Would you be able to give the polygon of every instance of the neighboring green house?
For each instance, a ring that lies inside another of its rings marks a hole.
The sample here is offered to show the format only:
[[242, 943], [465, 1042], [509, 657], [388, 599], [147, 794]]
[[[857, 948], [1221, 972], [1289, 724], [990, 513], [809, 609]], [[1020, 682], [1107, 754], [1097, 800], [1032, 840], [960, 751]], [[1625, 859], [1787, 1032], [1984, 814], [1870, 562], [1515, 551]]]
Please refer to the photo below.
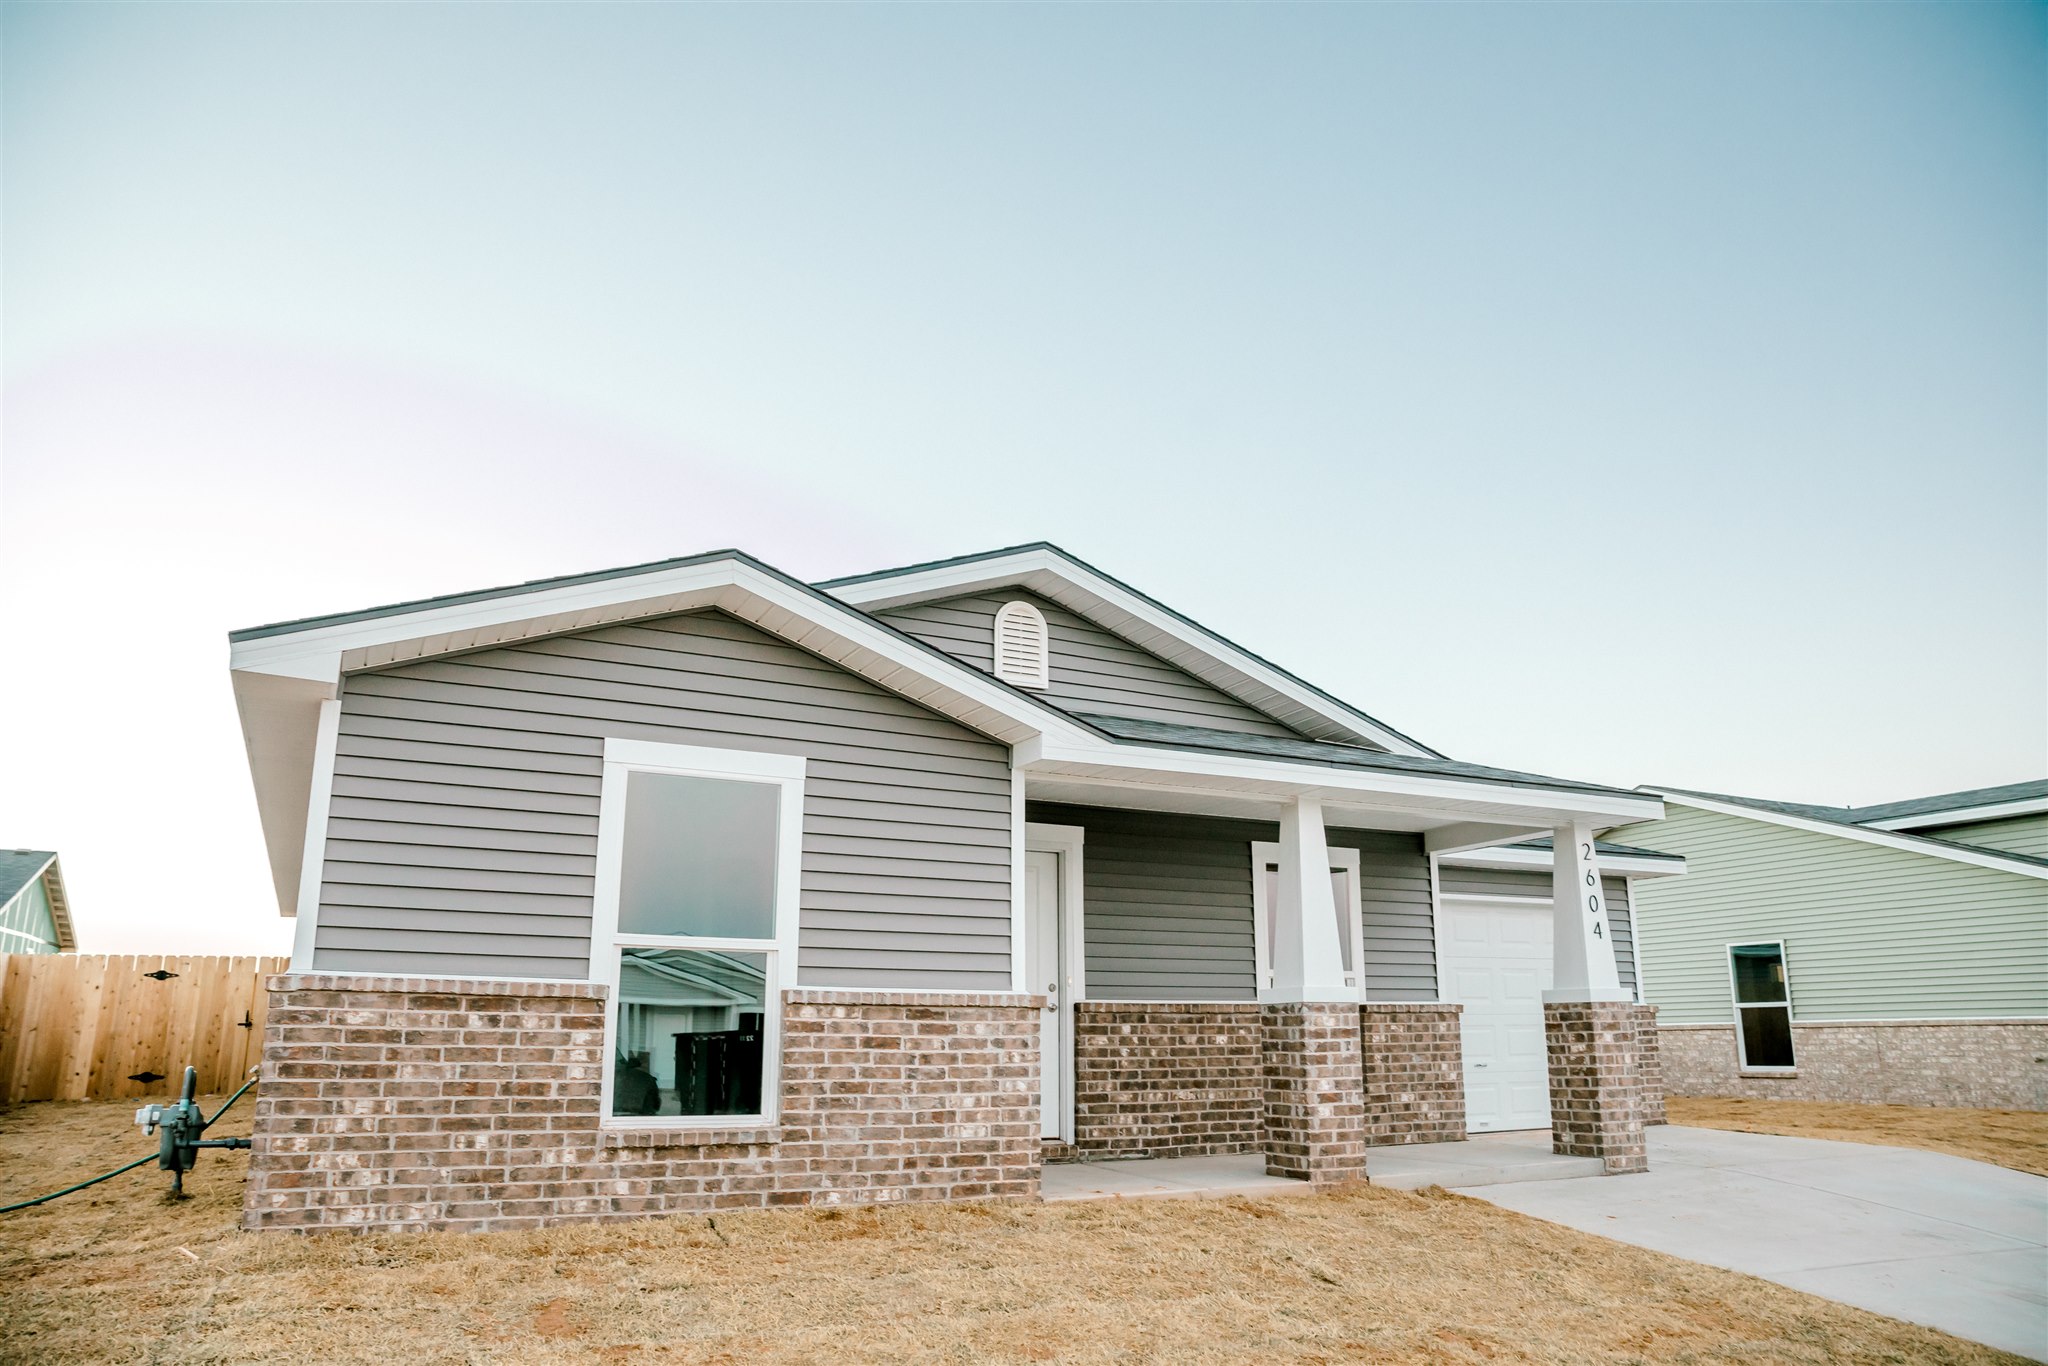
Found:
[[50, 953], [74, 951], [76, 947], [58, 857], [54, 851], [0, 850], [0, 953]]
[[1669, 1094], [2048, 1109], [2048, 780], [1857, 808], [1820, 807], [1661, 788], [1667, 819], [1613, 831], [1615, 840], [1642, 839], [1687, 860], [1687, 876], [1643, 883], [1634, 896], [1636, 946], [1644, 1000], [1658, 1007], [1664, 1077]]

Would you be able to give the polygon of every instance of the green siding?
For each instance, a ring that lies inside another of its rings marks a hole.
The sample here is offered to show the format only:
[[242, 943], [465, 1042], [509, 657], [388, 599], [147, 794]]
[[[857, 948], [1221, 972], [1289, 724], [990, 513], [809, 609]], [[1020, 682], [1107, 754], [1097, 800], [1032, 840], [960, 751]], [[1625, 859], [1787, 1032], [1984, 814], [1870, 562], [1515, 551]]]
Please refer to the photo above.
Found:
[[1661, 1024], [1728, 1022], [1733, 1016], [1725, 951], [1732, 942], [1783, 939], [1786, 943], [1795, 1020], [2048, 1016], [2048, 881], [1742, 817], [1699, 810], [1670, 801], [1665, 821], [1619, 829], [1611, 838], [1685, 856], [1689, 869], [1683, 877], [1639, 880], [1635, 886], [1638, 947], [1648, 1002], [1661, 1007]]
[[38, 876], [29, 882], [0, 912], [0, 943], [0, 953], [54, 953], [59, 951], [54, 917], [42, 877]]
[[1990, 849], [2048, 858], [2048, 813], [2030, 815], [1917, 830], [1916, 834]]

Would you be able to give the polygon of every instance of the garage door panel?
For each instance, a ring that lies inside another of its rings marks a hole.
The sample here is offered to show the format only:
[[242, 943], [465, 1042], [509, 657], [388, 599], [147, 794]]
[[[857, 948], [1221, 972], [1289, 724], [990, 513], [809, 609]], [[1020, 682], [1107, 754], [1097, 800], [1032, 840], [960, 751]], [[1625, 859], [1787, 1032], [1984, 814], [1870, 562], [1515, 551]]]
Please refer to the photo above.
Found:
[[1551, 980], [1551, 914], [1548, 905], [1502, 902], [1446, 906], [1445, 979], [1461, 1011], [1468, 1128], [1474, 1132], [1548, 1127], [1549, 1093], [1541, 996]]

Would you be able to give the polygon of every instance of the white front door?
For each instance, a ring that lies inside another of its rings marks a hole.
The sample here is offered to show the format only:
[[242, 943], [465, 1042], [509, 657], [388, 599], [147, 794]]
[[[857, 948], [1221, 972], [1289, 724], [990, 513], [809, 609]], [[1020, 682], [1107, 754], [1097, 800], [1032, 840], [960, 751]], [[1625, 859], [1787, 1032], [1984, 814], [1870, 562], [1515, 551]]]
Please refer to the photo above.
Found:
[[1063, 963], [1060, 865], [1062, 853], [1032, 849], [1026, 856], [1026, 908], [1025, 981], [1028, 992], [1045, 994], [1047, 1004], [1041, 1015], [1042, 1135], [1048, 1138], [1064, 1138], [1062, 1121], [1068, 1062]]
[[1461, 1005], [1466, 1104], [1469, 1132], [1547, 1128], [1550, 1123], [1549, 1084], [1542, 998], [1552, 976], [1552, 908], [1548, 902], [1444, 901], [1445, 929], [1444, 997]]

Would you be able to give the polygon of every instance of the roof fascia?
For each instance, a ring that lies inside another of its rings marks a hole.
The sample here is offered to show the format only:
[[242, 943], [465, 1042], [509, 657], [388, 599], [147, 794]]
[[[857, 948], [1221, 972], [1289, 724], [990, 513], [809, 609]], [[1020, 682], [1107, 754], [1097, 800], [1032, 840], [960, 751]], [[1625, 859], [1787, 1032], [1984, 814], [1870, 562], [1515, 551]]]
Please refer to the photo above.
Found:
[[987, 589], [1012, 586], [1026, 587], [1119, 633], [1179, 667], [1318, 739], [1367, 740], [1409, 757], [1444, 757], [1122, 582], [1052, 546], [1037, 544], [902, 572], [827, 581], [821, 588], [869, 612]]
[[2037, 814], [2048, 813], [2048, 796], [1942, 810], [1879, 820], [1855, 822], [1865, 828], [1890, 831], [1906, 831], [1931, 827], [1974, 823]]
[[[1440, 862], [1462, 866], [1504, 868], [1534, 868], [1549, 869], [1553, 867], [1553, 851], [1496, 847], [1440, 854]], [[1686, 860], [1679, 856], [1620, 855], [1599, 853], [1596, 848], [1594, 862], [1604, 872], [1624, 873], [1640, 877], [1663, 877], [1683, 875], [1687, 870]]]
[[1786, 814], [1758, 807], [1702, 797], [1671, 789], [1645, 788], [1670, 803], [1845, 839], [2048, 881], [2048, 866], [2002, 857], [1993, 851], [1861, 826]]
[[1016, 748], [1015, 765], [1028, 773], [1129, 781], [1142, 784], [1200, 781], [1212, 788], [1267, 796], [1320, 795], [1339, 802], [1371, 797], [1392, 808], [1416, 807], [1495, 822], [1553, 828], [1563, 819], [1618, 825], [1662, 818], [1663, 801], [1649, 794], [1512, 785], [1451, 776], [1336, 768], [1320, 764], [1121, 744], [1099, 739], [1075, 746], [1049, 737], [1024, 742]]

